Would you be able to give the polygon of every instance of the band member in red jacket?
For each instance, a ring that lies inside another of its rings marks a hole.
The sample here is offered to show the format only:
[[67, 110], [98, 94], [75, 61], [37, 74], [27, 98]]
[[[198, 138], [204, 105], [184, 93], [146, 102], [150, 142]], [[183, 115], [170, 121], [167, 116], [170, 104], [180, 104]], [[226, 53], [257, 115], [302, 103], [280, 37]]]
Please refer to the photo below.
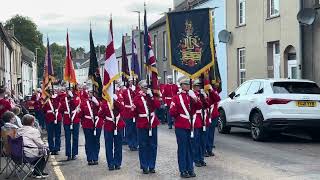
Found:
[[173, 84], [172, 76], [170, 75], [167, 76], [168, 84], [165, 85], [162, 93], [162, 97], [165, 103], [163, 104], [166, 106], [166, 110], [168, 125], [169, 129], [172, 129], [173, 123], [172, 117], [171, 116], [169, 112], [169, 110], [172, 99], [173, 96], [177, 95], [177, 94], [179, 90], [178, 86], [175, 84]]
[[95, 96], [94, 97], [91, 91], [89, 95], [85, 92], [84, 92], [82, 96], [80, 108], [81, 108], [80, 114], [81, 122], [83, 129], [85, 137], [85, 147], [88, 164], [89, 165], [98, 165], [98, 160], [100, 148], [100, 138], [101, 132], [103, 125], [103, 120], [99, 118], [98, 113], [100, 107], [100, 103]]
[[60, 150], [61, 142], [61, 126], [62, 116], [59, 110], [60, 108], [60, 98], [59, 98], [57, 93], [55, 92], [51, 92], [52, 94], [51, 98], [45, 103], [43, 107], [43, 111], [45, 112], [45, 116], [48, 138], [49, 149], [52, 155], [57, 155]]
[[45, 129], [45, 123], [44, 112], [42, 111], [41, 94], [41, 90], [39, 87], [34, 93], [31, 98], [31, 99], [34, 103], [33, 102], [35, 112], [35, 116], [38, 121], [41, 128], [44, 129]]
[[133, 100], [135, 96], [135, 92], [136, 88], [133, 84], [133, 80], [134, 79], [130, 78], [128, 83], [129, 83], [127, 87], [123, 87], [122, 95], [124, 104], [125, 110], [121, 112], [121, 116], [125, 121], [126, 125], [125, 130], [125, 138], [131, 151], [137, 151], [138, 146], [137, 139], [137, 135], [136, 122], [134, 116]]
[[175, 131], [178, 147], [178, 160], [180, 175], [183, 178], [195, 177], [197, 175], [194, 173], [193, 160], [192, 150], [191, 143], [191, 138], [194, 138], [194, 124], [195, 122], [194, 115], [197, 109], [201, 108], [201, 103], [198, 99], [196, 95], [190, 88], [190, 80], [185, 77], [181, 77], [179, 80], [182, 90], [181, 92], [173, 97], [170, 107], [170, 115], [175, 118]]
[[99, 111], [99, 117], [104, 120], [104, 131], [105, 143], [106, 155], [108, 167], [110, 171], [114, 170], [118, 170], [121, 168], [122, 158], [122, 140], [123, 132], [125, 125], [124, 121], [120, 116], [120, 112], [124, 110], [124, 107], [119, 100], [117, 95], [115, 93], [113, 96], [114, 101], [113, 102], [113, 109], [108, 101], [104, 100], [102, 102], [101, 107]]
[[140, 89], [139, 94], [135, 97], [133, 102], [135, 107], [135, 111], [136, 124], [138, 131], [139, 156], [140, 163], [140, 167], [143, 171], [144, 174], [155, 173], [155, 167], [157, 152], [157, 127], [160, 123], [158, 119], [155, 114], [155, 109], [160, 107], [160, 102], [157, 97], [154, 97], [152, 91], [148, 87], [148, 83], [144, 80], [139, 82]]
[[66, 151], [67, 161], [71, 160], [75, 160], [78, 153], [79, 130], [80, 124], [79, 126], [80, 120], [79, 114], [80, 110], [80, 97], [76, 95], [78, 94], [76, 93], [71, 93], [73, 92], [69, 89], [63, 98], [61, 98], [61, 104], [60, 111], [62, 115], [63, 113], [63, 122], [65, 133], [65, 146]]
[[193, 89], [198, 99], [201, 103], [201, 107], [198, 107], [194, 116], [195, 121], [194, 130], [194, 138], [192, 138], [193, 158], [194, 158], [195, 166], [199, 167], [206, 166], [206, 164], [204, 161], [204, 157], [206, 144], [207, 132], [206, 134], [207, 129], [206, 125], [206, 121], [208, 114], [206, 109], [210, 107], [207, 96], [204, 90], [200, 88], [204, 86], [203, 85], [202, 82], [198, 79], [196, 79], [193, 84]]
[[214, 156], [213, 150], [214, 146], [214, 141], [215, 131], [218, 121], [220, 115], [218, 109], [218, 103], [219, 103], [221, 99], [218, 92], [216, 87], [212, 87], [210, 84], [209, 97], [210, 111], [210, 124], [209, 128], [207, 132], [206, 148], [205, 157]]
[[10, 101], [11, 100], [9, 100], [5, 98], [6, 88], [4, 87], [0, 87], [0, 120], [1, 128], [4, 124], [4, 122], [2, 122], [2, 116], [6, 111], [10, 111], [13, 107]]

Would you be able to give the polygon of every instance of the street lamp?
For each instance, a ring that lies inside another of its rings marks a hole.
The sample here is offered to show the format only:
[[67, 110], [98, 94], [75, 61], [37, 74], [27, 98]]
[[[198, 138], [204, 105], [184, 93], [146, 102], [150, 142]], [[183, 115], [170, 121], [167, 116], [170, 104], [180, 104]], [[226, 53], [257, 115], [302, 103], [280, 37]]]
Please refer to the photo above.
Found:
[[141, 71], [141, 77], [143, 77], [142, 74], [144, 73], [142, 73], [144, 65], [143, 67], [143, 60], [142, 45], [141, 30], [140, 16], [141, 12], [139, 11], [133, 11], [131, 12], [138, 13], [138, 23], [139, 37], [139, 41], [140, 57], [141, 61], [140, 65], [141, 69], [140, 67]]

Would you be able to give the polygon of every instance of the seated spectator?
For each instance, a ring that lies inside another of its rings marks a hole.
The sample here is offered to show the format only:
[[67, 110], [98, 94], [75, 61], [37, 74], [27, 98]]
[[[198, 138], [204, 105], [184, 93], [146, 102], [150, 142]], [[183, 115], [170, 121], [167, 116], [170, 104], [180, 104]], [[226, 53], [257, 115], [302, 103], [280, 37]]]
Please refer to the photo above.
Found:
[[13, 112], [9, 111], [5, 112], [2, 116], [2, 119], [4, 123], [4, 126], [0, 129], [3, 130], [8, 130], [13, 129], [15, 130], [19, 128], [16, 124], [15, 126], [16, 119], [15, 114]]
[[21, 111], [19, 107], [17, 106], [13, 108], [12, 109], [11, 111], [15, 114], [16, 122], [15, 120], [14, 124], [17, 125], [20, 129], [22, 126], [21, 120], [19, 116], [21, 113]]
[[[35, 178], [41, 178], [49, 176], [44, 171], [48, 160], [47, 145], [42, 141], [40, 131], [34, 127], [35, 119], [35, 117], [31, 115], [27, 114], [23, 116], [22, 121], [23, 127], [17, 130], [17, 137], [23, 136], [24, 150], [25, 156], [30, 159], [35, 163], [39, 161], [35, 168], [36, 168], [32, 175]], [[41, 174], [38, 173], [41, 172]]]
[[1, 135], [3, 142], [3, 148], [2, 150], [6, 155], [9, 151], [8, 140], [8, 136], [12, 137], [10, 138], [15, 138], [16, 136], [17, 130], [18, 128], [19, 127], [14, 124], [13, 124], [15, 120], [15, 116], [14, 113], [10, 112], [11, 111], [7, 111], [2, 115], [2, 119], [4, 123], [4, 126], [1, 127]]

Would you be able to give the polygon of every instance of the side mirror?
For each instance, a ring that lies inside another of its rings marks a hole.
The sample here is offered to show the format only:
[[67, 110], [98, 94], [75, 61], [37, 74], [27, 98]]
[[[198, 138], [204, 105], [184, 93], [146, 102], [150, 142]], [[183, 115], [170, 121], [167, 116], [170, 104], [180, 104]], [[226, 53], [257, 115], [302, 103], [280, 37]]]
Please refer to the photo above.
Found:
[[229, 95], [229, 96], [232, 100], [235, 96], [235, 92], [231, 92]]

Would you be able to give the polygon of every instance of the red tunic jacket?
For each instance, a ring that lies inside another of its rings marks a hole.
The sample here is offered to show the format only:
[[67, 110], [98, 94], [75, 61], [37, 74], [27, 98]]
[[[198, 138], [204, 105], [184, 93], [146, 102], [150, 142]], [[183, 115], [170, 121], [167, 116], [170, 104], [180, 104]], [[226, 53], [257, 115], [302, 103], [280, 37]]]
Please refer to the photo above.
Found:
[[[82, 99], [81, 102], [80, 107], [81, 109], [80, 114], [79, 116], [81, 120], [81, 124], [83, 128], [90, 129], [94, 128], [94, 127], [98, 128], [102, 128], [103, 126], [103, 120], [99, 118], [98, 113], [100, 107], [100, 103], [99, 105], [97, 105], [90, 100], [88, 99]], [[90, 113], [89, 106], [88, 108], [87, 102], [89, 102], [93, 115], [96, 119], [92, 119]], [[95, 124], [95, 126], [93, 122], [97, 123]]]
[[165, 86], [164, 84], [162, 95], [162, 97], [164, 101], [167, 106], [170, 106], [172, 99], [176, 94], [177, 96], [177, 94], [179, 90], [178, 86], [175, 84], [166, 84]]
[[[134, 112], [131, 107], [131, 103], [132, 103], [133, 106], [133, 100], [135, 96], [134, 92], [130, 89], [132, 88], [125, 88], [127, 89], [123, 89], [122, 94], [125, 110], [121, 112], [121, 117], [124, 119], [132, 119], [134, 116]], [[131, 97], [131, 101], [130, 100], [129, 93]]]
[[155, 114], [155, 109], [160, 108], [160, 102], [156, 97], [152, 98], [149, 98], [151, 97], [145, 95], [141, 90], [138, 95], [134, 98], [134, 104], [136, 107], [134, 113], [135, 113], [136, 123], [137, 128], [144, 129], [150, 128], [149, 127], [148, 114], [146, 109], [144, 105], [143, 98], [145, 101], [146, 105], [149, 110], [149, 111], [151, 118], [150, 120], [153, 120], [152, 127], [153, 128], [157, 127], [160, 123], [156, 115]]
[[71, 123], [71, 119], [73, 116], [73, 124], [79, 124], [80, 122], [80, 100], [81, 102], [80, 97], [76, 96], [75, 96], [71, 99], [67, 99], [68, 104], [69, 108], [69, 112], [68, 110], [65, 97], [60, 99], [62, 100], [60, 102], [61, 104], [60, 111], [63, 116], [63, 121], [64, 125], [70, 125]]
[[[195, 123], [194, 128], [202, 128], [204, 126], [204, 122], [206, 126], [210, 126], [208, 124], [209, 119], [209, 115], [206, 109], [210, 107], [208, 100], [209, 99], [204, 97], [199, 93], [201, 92], [195, 92], [196, 96], [198, 97], [198, 102], [199, 100], [201, 102], [201, 106], [198, 106], [196, 110], [196, 119]], [[202, 109], [204, 109], [204, 110], [202, 113]]]
[[215, 90], [211, 90], [209, 93], [209, 102], [211, 106], [210, 110], [211, 114], [211, 118], [213, 119], [219, 117], [218, 104], [219, 103], [221, 99], [217, 91]]
[[113, 109], [114, 116], [118, 122], [117, 121], [117, 126], [116, 126], [115, 119], [112, 118], [111, 113], [109, 108], [109, 104], [107, 101], [103, 100], [101, 104], [101, 107], [98, 114], [99, 114], [99, 117], [104, 120], [104, 130], [111, 132], [115, 130], [115, 127], [119, 130], [123, 129], [125, 127], [125, 123], [121, 117], [120, 119], [120, 112], [124, 110], [124, 106], [118, 101], [114, 101], [114, 111]]
[[[55, 121], [55, 120], [57, 116], [57, 121], [60, 122], [62, 121], [62, 115], [59, 111], [60, 107], [60, 98], [58, 97], [54, 98], [50, 98], [45, 104], [44, 103], [43, 110], [45, 114], [46, 123], [48, 123], [48, 124]], [[51, 101], [52, 107], [52, 109], [50, 105], [50, 101]], [[56, 113], [53, 112], [55, 109]]]
[[7, 99], [0, 99], [0, 119], [1, 119], [3, 114], [7, 111], [9, 111], [13, 108], [11, 102]]
[[[190, 119], [188, 119], [187, 115], [184, 110], [180, 101], [180, 97], [178, 96], [181, 96], [187, 111], [192, 118], [193, 118], [193, 122], [195, 120], [193, 115], [195, 114], [196, 110], [196, 109], [200, 109], [202, 106], [202, 104], [200, 100], [195, 101], [184, 91], [180, 93], [172, 98], [172, 102], [170, 106], [169, 112], [171, 116], [175, 118], [175, 126], [176, 128], [189, 129], [191, 128]], [[190, 104], [192, 104], [192, 109], [190, 108]]]

